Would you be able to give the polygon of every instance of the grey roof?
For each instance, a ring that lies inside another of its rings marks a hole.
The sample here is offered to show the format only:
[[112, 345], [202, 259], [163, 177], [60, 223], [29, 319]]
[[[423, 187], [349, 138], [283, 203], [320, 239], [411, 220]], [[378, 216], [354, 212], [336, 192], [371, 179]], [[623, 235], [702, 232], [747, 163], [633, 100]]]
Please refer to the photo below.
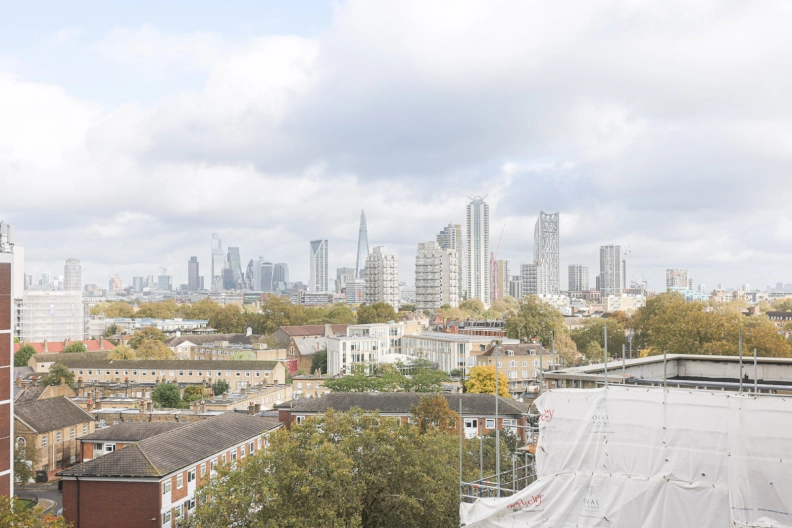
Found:
[[134, 445], [67, 469], [57, 474], [64, 476], [135, 477], [161, 477], [187, 467], [264, 432], [282, 427], [281, 422], [234, 412], [185, 425], [143, 440]]
[[244, 360], [236, 361], [190, 360], [106, 360], [87, 360], [64, 358], [60, 363], [71, 369], [76, 368], [123, 369], [180, 370], [273, 370], [277, 365], [279, 361], [259, 361], [255, 360], [249, 361]]
[[98, 430], [91, 434], [82, 437], [81, 441], [105, 441], [138, 442], [150, 437], [160, 434], [185, 425], [185, 422], [123, 422], [116, 425]]
[[[329, 409], [345, 412], [356, 407], [366, 411], [377, 411], [385, 413], [409, 414], [412, 406], [417, 406], [422, 396], [433, 396], [426, 393], [380, 393], [353, 392], [349, 393], [331, 393], [318, 398], [301, 401], [295, 401], [291, 408], [291, 413], [308, 412], [324, 412]], [[466, 394], [442, 394], [447, 400], [451, 410], [458, 412], [460, 399], [462, 400], [462, 414], [490, 415], [495, 413], [495, 396], [490, 394]], [[528, 406], [514, 400], [499, 397], [499, 414], [522, 414], [527, 412]]]
[[14, 407], [14, 416], [39, 434], [45, 432], [94, 421], [93, 417], [65, 396], [17, 404]]
[[109, 355], [111, 351], [98, 351], [69, 353], [40, 353], [33, 356], [37, 361], [42, 363], [47, 362], [55, 362], [63, 364], [67, 361], [84, 360], [104, 360]]
[[308, 356], [315, 355], [320, 350], [327, 346], [327, 337], [294, 337], [293, 340], [299, 351], [301, 356]]
[[44, 391], [46, 387], [42, 386], [28, 386], [21, 391], [15, 398], [15, 402], [17, 404], [30, 402], [38, 400], [41, 395]]
[[238, 333], [232, 334], [207, 334], [203, 335], [193, 334], [187, 334], [177, 337], [173, 337], [165, 341], [165, 345], [169, 347], [179, 346], [182, 342], [189, 341], [197, 345], [201, 345], [218, 341], [227, 341], [231, 344], [241, 344], [248, 345], [252, 344], [254, 340], [260, 338], [260, 335], [249, 335]]
[[345, 334], [349, 325], [345, 324], [327, 324], [325, 325], [308, 325], [286, 326], [281, 326], [277, 328], [292, 337], [313, 336], [320, 336], [327, 337], [327, 330], [330, 330], [334, 335]]
[[[521, 344], [510, 344], [500, 345], [498, 348], [498, 353], [499, 357], [509, 357], [508, 351], [513, 351], [513, 356], [539, 355], [541, 353], [546, 354], [550, 354], [551, 352], [540, 344], [529, 344], [523, 343]], [[495, 347], [490, 347], [487, 351], [479, 356], [494, 356], [495, 352]]]

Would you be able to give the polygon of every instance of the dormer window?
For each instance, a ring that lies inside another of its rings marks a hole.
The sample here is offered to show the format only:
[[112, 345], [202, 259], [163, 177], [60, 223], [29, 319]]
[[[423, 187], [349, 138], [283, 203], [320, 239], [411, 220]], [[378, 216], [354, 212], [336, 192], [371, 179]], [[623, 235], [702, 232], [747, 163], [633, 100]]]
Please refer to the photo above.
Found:
[[508, 356], [512, 356], [514, 355], [514, 351], [512, 350], [507, 350], [507, 354]]

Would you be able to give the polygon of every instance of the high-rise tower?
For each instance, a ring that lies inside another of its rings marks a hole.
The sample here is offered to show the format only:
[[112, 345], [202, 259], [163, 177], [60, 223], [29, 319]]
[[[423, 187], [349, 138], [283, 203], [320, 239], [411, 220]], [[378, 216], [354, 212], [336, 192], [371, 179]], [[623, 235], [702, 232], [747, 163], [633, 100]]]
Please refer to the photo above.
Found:
[[328, 242], [325, 238], [318, 240], [314, 240], [310, 242], [310, 270], [309, 293], [324, 293], [328, 292]]
[[489, 256], [490, 252], [489, 239], [489, 208], [482, 197], [475, 197], [467, 206], [467, 213], [466, 217], [467, 227], [466, 236], [467, 266], [468, 282], [467, 291], [469, 298], [477, 298], [487, 305], [490, 301], [490, 277]]
[[211, 236], [211, 290], [216, 291], [223, 289], [223, 270], [225, 265], [223, 252], [222, 249], [222, 242], [218, 233], [212, 233]]
[[200, 282], [199, 263], [197, 257], [193, 256], [188, 262], [188, 291], [193, 292], [197, 292], [200, 288]]
[[458, 288], [458, 296], [460, 301], [465, 299], [468, 286], [467, 277], [467, 261], [462, 226], [458, 224], [449, 223], [437, 236], [437, 242], [441, 249], [451, 249], [455, 250], [457, 254], [458, 272], [457, 274], [459, 283]]
[[547, 291], [540, 291], [537, 293], [556, 295], [560, 294], [560, 274], [559, 251], [559, 213], [548, 214], [540, 211], [539, 216], [535, 225], [534, 242], [534, 258], [535, 262], [541, 261], [545, 269], [546, 285]]
[[80, 260], [75, 258], [70, 258], [66, 260], [64, 268], [64, 285], [63, 289], [69, 291], [78, 291], [82, 290], [81, 277], [81, 269]]
[[607, 245], [600, 248], [600, 263], [599, 290], [603, 299], [609, 295], [617, 295], [622, 293], [622, 286], [623, 282], [622, 277], [623, 270], [622, 249], [620, 245]]
[[366, 262], [369, 255], [369, 246], [368, 242], [366, 218], [364, 210], [361, 210], [358, 245], [355, 275], [358, 278], [363, 278]]

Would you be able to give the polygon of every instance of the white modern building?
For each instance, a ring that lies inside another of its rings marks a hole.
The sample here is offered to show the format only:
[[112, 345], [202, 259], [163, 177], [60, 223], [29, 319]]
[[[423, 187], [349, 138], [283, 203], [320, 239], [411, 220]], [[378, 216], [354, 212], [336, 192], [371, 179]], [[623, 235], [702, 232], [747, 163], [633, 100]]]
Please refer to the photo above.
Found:
[[489, 207], [482, 197], [475, 197], [467, 206], [467, 213], [466, 217], [467, 229], [466, 233], [467, 271], [468, 277], [467, 292], [468, 298], [478, 298], [487, 306], [490, 302], [490, 278], [489, 259], [490, 255], [489, 226]]
[[347, 279], [345, 285], [345, 290], [346, 302], [349, 304], [362, 304], [365, 300], [365, 279]]
[[622, 257], [622, 249], [620, 245], [607, 245], [600, 248], [600, 263], [599, 288], [602, 299], [610, 295], [618, 295], [622, 293], [623, 285], [623, 279], [624, 263]]
[[543, 295], [548, 293], [548, 280], [547, 269], [544, 265], [543, 261], [539, 260], [529, 264], [521, 264], [521, 275], [523, 284], [522, 291], [522, 295]]
[[571, 264], [568, 268], [568, 291], [589, 291], [589, 270], [587, 265], [579, 264]]
[[310, 270], [309, 293], [325, 293], [329, 291], [328, 284], [328, 240], [325, 239], [321, 240], [315, 240], [310, 242]]
[[541, 262], [545, 268], [546, 278], [546, 291], [536, 292], [541, 294], [558, 295], [560, 291], [559, 235], [559, 213], [548, 214], [540, 211], [539, 216], [535, 225], [534, 240], [534, 258], [535, 262]]
[[460, 224], [449, 223], [437, 236], [437, 242], [441, 249], [450, 249], [455, 251], [457, 255], [458, 269], [458, 293], [460, 301], [467, 299], [467, 286], [468, 282], [467, 277], [467, 258], [462, 227]]
[[64, 268], [64, 277], [63, 290], [70, 291], [78, 291], [82, 290], [81, 273], [81, 267], [80, 260], [75, 258], [70, 258], [66, 260]]
[[631, 312], [645, 305], [646, 300], [645, 296], [622, 294], [602, 296], [602, 304], [606, 312], [622, 311], [627, 312]]
[[370, 304], [381, 302], [389, 304], [398, 311], [400, 300], [399, 292], [398, 259], [395, 254], [387, 253], [383, 246], [376, 246], [366, 260], [365, 273], [365, 303]]
[[557, 295], [541, 294], [536, 296], [541, 301], [552, 306], [562, 313], [562, 314], [567, 316], [572, 315], [570, 299], [567, 295]]
[[52, 291], [28, 290], [23, 292], [22, 298], [16, 301], [16, 313], [17, 335], [21, 340], [34, 342], [49, 341], [80, 340], [84, 339], [84, 309], [81, 291]]
[[433, 310], [447, 304], [454, 308], [459, 306], [458, 280], [459, 266], [456, 250], [450, 249], [443, 249], [435, 242], [418, 243], [416, 259], [415, 284], [415, 302], [417, 311]]
[[380, 351], [382, 344], [379, 338], [371, 336], [367, 337], [361, 336], [334, 336], [327, 338], [327, 349], [328, 375], [333, 376], [341, 374], [348, 374], [352, 372], [353, 365], [361, 365], [367, 373], [373, 373], [378, 363]]
[[222, 241], [218, 233], [211, 233], [211, 270], [210, 289], [213, 291], [218, 291], [223, 289], [223, 272], [225, 265], [225, 260], [222, 248]]
[[[482, 336], [436, 332], [425, 332], [421, 334], [404, 335], [401, 340], [402, 346], [402, 355], [417, 356], [436, 364], [439, 369], [449, 373], [456, 368], [463, 371], [476, 365], [475, 356], [483, 353], [495, 338], [491, 336]], [[517, 340], [501, 339], [502, 343], [517, 343]]]
[[666, 289], [677, 288], [688, 289], [692, 290], [693, 281], [689, 276], [688, 269], [666, 269]]

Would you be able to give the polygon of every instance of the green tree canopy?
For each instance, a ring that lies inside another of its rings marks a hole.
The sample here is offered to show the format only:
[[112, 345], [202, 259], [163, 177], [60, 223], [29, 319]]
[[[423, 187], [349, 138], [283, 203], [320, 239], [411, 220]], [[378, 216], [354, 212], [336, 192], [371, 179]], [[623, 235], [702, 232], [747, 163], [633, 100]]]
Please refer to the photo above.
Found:
[[0, 498], [0, 526], [8, 527], [29, 528], [67, 528], [70, 526], [62, 516], [45, 513], [45, 508], [42, 506], [36, 506], [33, 508], [27, 508], [21, 500], [3, 495]]
[[393, 308], [390, 304], [382, 302], [378, 302], [370, 305], [362, 305], [358, 308], [357, 315], [358, 324], [387, 323], [387, 322], [396, 320], [396, 314]]
[[622, 346], [627, 343], [625, 336], [625, 329], [621, 322], [615, 318], [609, 318], [591, 317], [586, 319], [582, 328], [572, 330], [571, 334], [571, 338], [574, 342], [578, 350], [585, 350], [590, 342], [594, 341], [604, 350], [604, 330], [606, 326], [608, 330], [608, 352], [610, 357], [621, 357]]
[[[470, 375], [468, 380], [465, 384], [465, 391], [471, 393], [495, 394], [495, 367], [483, 365], [481, 366], [476, 366], [470, 369]], [[508, 398], [512, 398], [509, 391], [508, 380], [501, 369], [498, 373], [498, 394], [503, 397]]]
[[14, 455], [14, 479], [17, 484], [26, 484], [32, 480], [34, 476], [34, 472], [33, 468], [36, 462], [36, 447], [34, 443], [26, 443], [25, 445], [15, 444]]
[[63, 353], [78, 353], [85, 352], [87, 349], [82, 341], [74, 341], [67, 344], [64, 348]]
[[73, 386], [75, 381], [75, 375], [65, 366], [59, 363], [56, 363], [51, 366], [47, 375], [42, 378], [42, 384], [45, 386], [56, 385], [60, 385], [62, 380], [64, 380], [65, 384], [69, 386]]
[[204, 395], [203, 387], [199, 385], [190, 385], [186, 387], [182, 396], [183, 400], [189, 403], [195, 401], [202, 400]]
[[215, 395], [219, 396], [227, 392], [230, 387], [228, 382], [224, 379], [219, 379], [214, 383], [212, 385], [212, 389]]
[[185, 317], [190, 319], [205, 320], [209, 319], [223, 307], [210, 298], [206, 297], [186, 308], [184, 312]]
[[128, 343], [133, 349], [138, 349], [145, 340], [154, 340], [163, 342], [167, 339], [164, 333], [156, 327], [146, 327], [136, 331]]
[[414, 423], [422, 434], [434, 429], [444, 432], [453, 433], [458, 430], [459, 418], [459, 414], [450, 409], [448, 401], [444, 396], [439, 394], [432, 396], [422, 396], [418, 406], [411, 406], [411, 413]]
[[327, 350], [326, 346], [319, 351], [312, 357], [311, 364], [311, 374], [319, 370], [321, 374], [327, 374]]
[[14, 367], [22, 367], [27, 366], [29, 360], [36, 352], [34, 347], [28, 344], [23, 344], [20, 348], [14, 355]]
[[154, 339], [144, 339], [139, 345], [135, 352], [138, 359], [154, 359], [158, 360], [165, 359], [172, 359], [174, 356], [172, 351], [161, 341]]
[[232, 303], [225, 306], [213, 314], [209, 320], [209, 325], [219, 333], [245, 333], [247, 325], [240, 306]]
[[527, 295], [520, 302], [517, 314], [510, 316], [506, 321], [506, 333], [509, 338], [524, 340], [528, 340], [532, 338], [538, 338], [544, 347], [550, 347], [554, 333], [558, 334], [564, 331], [563, 316], [557, 309], [533, 295]]
[[128, 346], [124, 344], [120, 344], [108, 354], [107, 359], [120, 360], [127, 360], [136, 359], [137, 357], [135, 350]]
[[157, 386], [152, 393], [152, 399], [159, 407], [168, 408], [176, 408], [180, 405], [181, 397], [179, 387], [175, 384], [164, 383]]
[[112, 319], [121, 318], [129, 318], [133, 317], [134, 311], [132, 306], [128, 303], [124, 301], [117, 301], [115, 302], [103, 302], [98, 304], [91, 308], [91, 315], [103, 315], [108, 318]]
[[337, 303], [332, 305], [327, 312], [327, 323], [336, 324], [355, 324], [356, 320], [355, 315], [348, 304], [344, 303]]

